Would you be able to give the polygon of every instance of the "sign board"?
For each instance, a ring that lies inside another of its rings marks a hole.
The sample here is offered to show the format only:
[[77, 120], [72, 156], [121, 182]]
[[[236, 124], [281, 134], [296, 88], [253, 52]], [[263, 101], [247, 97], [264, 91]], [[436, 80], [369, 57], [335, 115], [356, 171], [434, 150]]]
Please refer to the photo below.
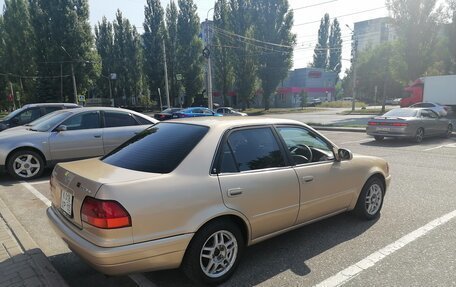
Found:
[[78, 101], [81, 102], [85, 102], [85, 100], [86, 100], [84, 95], [78, 95]]

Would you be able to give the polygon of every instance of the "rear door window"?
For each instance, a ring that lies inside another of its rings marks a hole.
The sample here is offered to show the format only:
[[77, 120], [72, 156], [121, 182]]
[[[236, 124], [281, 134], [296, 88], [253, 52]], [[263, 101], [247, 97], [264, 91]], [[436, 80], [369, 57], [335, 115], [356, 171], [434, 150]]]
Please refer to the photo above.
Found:
[[46, 114], [59, 110], [60, 110], [64, 107], [56, 106], [49, 106], [51, 107], [46, 107], [44, 108], [45, 114]]
[[206, 134], [210, 128], [204, 126], [184, 124], [160, 123], [148, 128], [136, 136], [126, 142], [103, 158], [103, 162], [119, 167], [137, 171], [155, 173], [168, 173], [174, 170], [184, 159]]
[[129, 113], [113, 111], [105, 111], [104, 113], [105, 123], [105, 127], [107, 128], [114, 127], [133, 126], [138, 125], [138, 123]]
[[237, 172], [282, 167], [286, 166], [286, 162], [275, 136], [270, 128], [264, 127], [266, 128], [257, 128], [245, 129], [234, 131], [230, 134], [222, 150], [220, 172]]
[[64, 122], [61, 124], [66, 126], [68, 131], [69, 130], [73, 130], [94, 129], [101, 128], [100, 121], [99, 112], [95, 111], [97, 112], [86, 112], [77, 114], [64, 121]]

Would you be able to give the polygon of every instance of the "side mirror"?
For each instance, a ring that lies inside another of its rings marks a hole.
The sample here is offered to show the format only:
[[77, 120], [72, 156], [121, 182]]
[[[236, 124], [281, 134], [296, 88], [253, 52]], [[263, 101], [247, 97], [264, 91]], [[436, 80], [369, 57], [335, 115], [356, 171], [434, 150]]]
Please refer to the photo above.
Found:
[[337, 160], [340, 161], [352, 160], [353, 156], [353, 154], [350, 150], [342, 148], [341, 148], [337, 150]]
[[59, 126], [55, 129], [58, 133], [59, 132], [67, 131], [67, 126], [65, 125], [61, 125]]

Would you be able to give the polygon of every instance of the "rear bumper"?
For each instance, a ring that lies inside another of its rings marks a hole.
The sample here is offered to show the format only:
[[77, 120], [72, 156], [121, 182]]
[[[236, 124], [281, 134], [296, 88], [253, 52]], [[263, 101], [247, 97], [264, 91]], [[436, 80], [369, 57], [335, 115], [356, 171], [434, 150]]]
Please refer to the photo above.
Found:
[[63, 219], [51, 207], [46, 210], [48, 218], [57, 234], [62, 238], [71, 250], [81, 257], [97, 270], [105, 274], [112, 275], [119, 275], [138, 272], [151, 271], [176, 268], [180, 266], [187, 247], [193, 235], [194, 234], [187, 234], [145, 242], [123, 246], [106, 248], [97, 246], [86, 240], [80, 236], [67, 226]]
[[395, 137], [400, 138], [406, 138], [413, 137], [415, 131], [414, 131], [408, 127], [393, 127], [388, 131], [379, 131], [374, 127], [368, 126], [366, 129], [366, 133], [371, 136]]

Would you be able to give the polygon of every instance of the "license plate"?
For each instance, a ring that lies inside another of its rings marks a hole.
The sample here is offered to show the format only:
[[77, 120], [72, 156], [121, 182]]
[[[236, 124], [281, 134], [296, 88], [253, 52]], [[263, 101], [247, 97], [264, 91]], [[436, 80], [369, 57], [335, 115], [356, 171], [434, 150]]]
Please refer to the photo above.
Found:
[[390, 131], [390, 128], [386, 127], [378, 127], [377, 126], [376, 131]]
[[73, 196], [68, 192], [64, 190], [63, 189], [61, 196], [61, 208], [67, 215], [72, 216], [72, 210]]

